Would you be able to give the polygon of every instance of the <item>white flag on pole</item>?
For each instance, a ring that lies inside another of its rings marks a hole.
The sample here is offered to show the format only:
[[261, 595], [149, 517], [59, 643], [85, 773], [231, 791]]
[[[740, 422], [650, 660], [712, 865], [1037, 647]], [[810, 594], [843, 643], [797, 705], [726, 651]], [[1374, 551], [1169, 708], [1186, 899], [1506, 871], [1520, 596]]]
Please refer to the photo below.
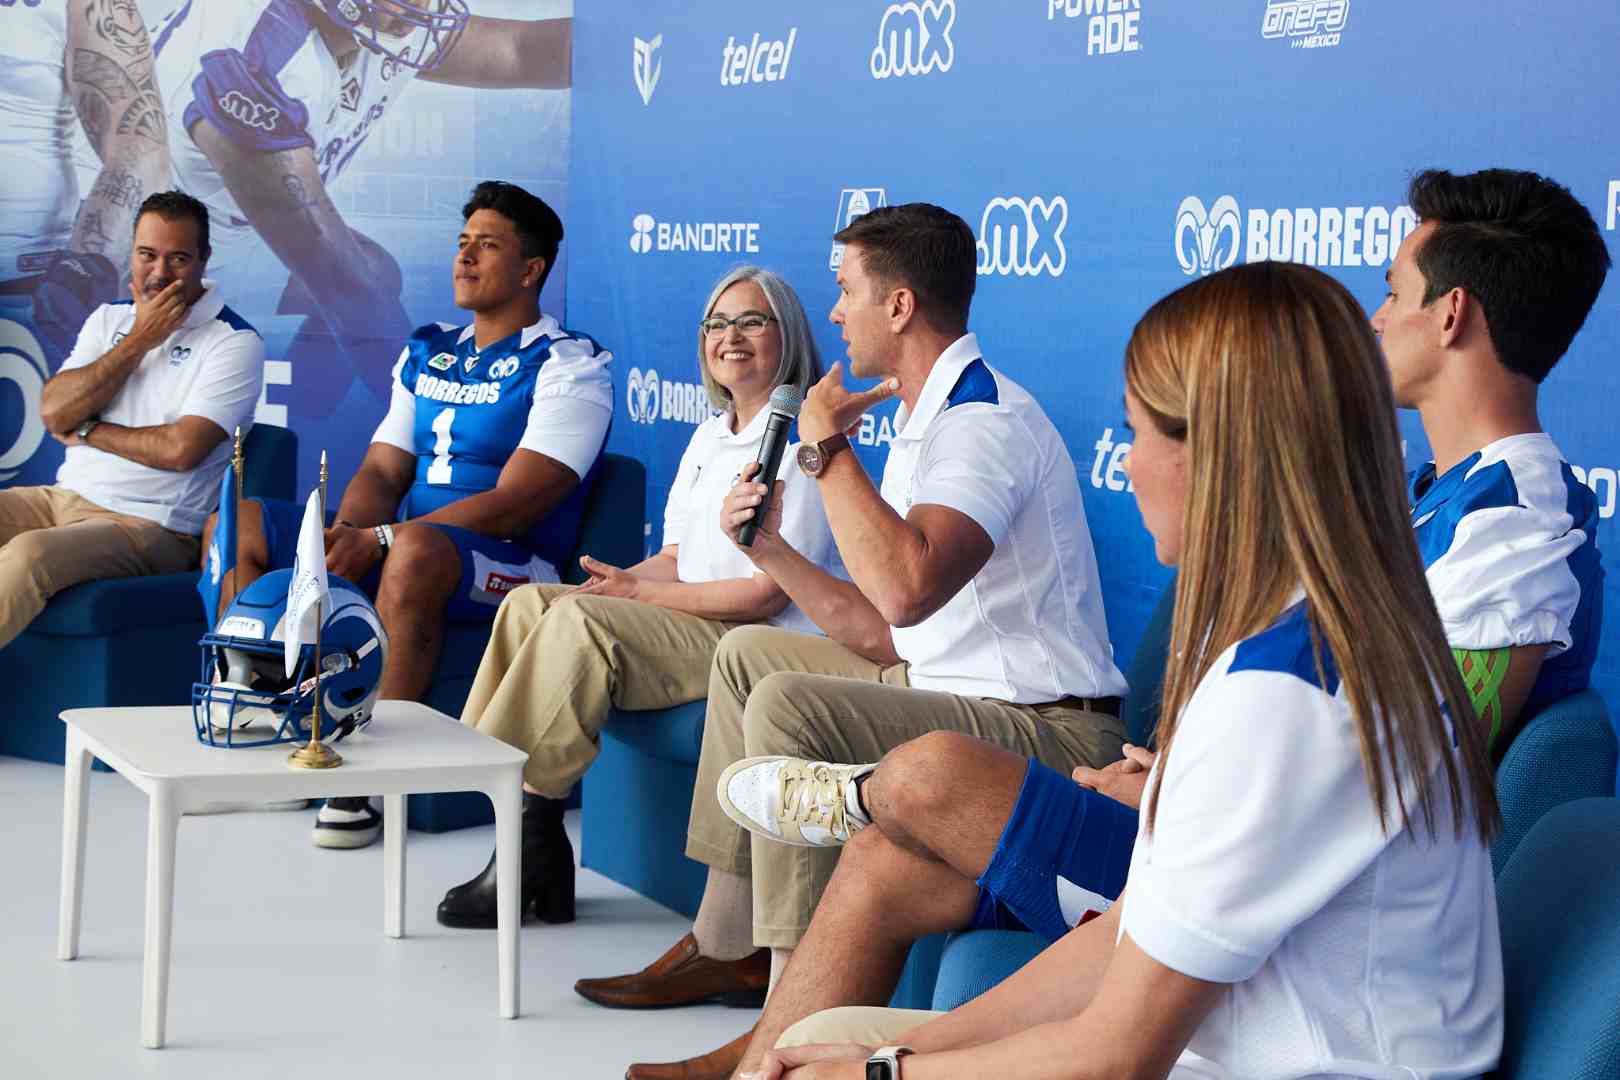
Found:
[[285, 642], [285, 673], [289, 678], [293, 675], [302, 644], [314, 641], [316, 634], [316, 609], [318, 603], [323, 612], [330, 608], [324, 544], [324, 517], [318, 488], [310, 494], [299, 533], [289, 592], [284, 626]]

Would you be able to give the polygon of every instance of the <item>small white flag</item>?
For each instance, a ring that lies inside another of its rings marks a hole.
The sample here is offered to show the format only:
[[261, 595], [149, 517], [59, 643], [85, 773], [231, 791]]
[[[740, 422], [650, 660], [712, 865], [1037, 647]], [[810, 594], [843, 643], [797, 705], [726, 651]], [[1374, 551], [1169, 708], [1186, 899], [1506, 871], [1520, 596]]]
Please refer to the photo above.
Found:
[[324, 544], [324, 517], [318, 488], [310, 493], [300, 530], [290, 585], [284, 626], [285, 642], [285, 674], [290, 678], [294, 672], [301, 647], [306, 642], [313, 642], [316, 635], [316, 609], [319, 604], [323, 613], [329, 609], [330, 603]]

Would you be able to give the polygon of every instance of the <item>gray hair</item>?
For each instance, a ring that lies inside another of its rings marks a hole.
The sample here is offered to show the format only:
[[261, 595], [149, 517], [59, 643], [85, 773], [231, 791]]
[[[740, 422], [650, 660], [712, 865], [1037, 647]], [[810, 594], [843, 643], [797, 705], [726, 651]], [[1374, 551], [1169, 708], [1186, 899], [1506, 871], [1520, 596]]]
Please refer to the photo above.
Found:
[[[790, 383], [804, 395], [823, 375], [819, 351], [800, 300], [791, 286], [776, 273], [754, 265], [741, 265], [729, 271], [714, 286], [703, 309], [706, 318], [724, 291], [739, 281], [751, 281], [761, 289], [780, 330], [782, 344], [780, 365], [773, 382], [773, 388]], [[700, 376], [713, 407], [724, 410], [731, 405], [731, 393], [713, 378], [708, 368], [703, 330], [698, 330], [697, 352]]]

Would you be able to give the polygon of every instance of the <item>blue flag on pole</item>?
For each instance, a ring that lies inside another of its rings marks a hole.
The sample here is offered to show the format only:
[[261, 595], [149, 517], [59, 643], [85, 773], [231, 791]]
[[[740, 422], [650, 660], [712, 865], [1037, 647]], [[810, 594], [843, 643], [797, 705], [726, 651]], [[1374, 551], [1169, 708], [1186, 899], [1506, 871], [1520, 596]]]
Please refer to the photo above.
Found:
[[218, 517], [197, 586], [205, 608], [207, 623], [210, 632], [217, 628], [223, 576], [235, 568], [237, 547], [235, 479], [234, 463], [228, 461], [220, 484]]

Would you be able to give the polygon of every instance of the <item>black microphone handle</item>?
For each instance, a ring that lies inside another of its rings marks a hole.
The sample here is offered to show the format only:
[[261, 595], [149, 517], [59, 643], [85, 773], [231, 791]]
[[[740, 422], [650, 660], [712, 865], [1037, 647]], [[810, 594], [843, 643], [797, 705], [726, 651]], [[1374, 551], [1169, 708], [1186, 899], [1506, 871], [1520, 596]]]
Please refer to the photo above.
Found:
[[769, 414], [766, 430], [762, 437], [756, 459], [763, 466], [753, 480], [767, 485], [768, 490], [763, 503], [755, 509], [754, 516], [739, 528], [738, 543], [745, 547], [751, 547], [758, 529], [758, 525], [768, 507], [773, 486], [788, 443], [793, 418], [773, 410]]

